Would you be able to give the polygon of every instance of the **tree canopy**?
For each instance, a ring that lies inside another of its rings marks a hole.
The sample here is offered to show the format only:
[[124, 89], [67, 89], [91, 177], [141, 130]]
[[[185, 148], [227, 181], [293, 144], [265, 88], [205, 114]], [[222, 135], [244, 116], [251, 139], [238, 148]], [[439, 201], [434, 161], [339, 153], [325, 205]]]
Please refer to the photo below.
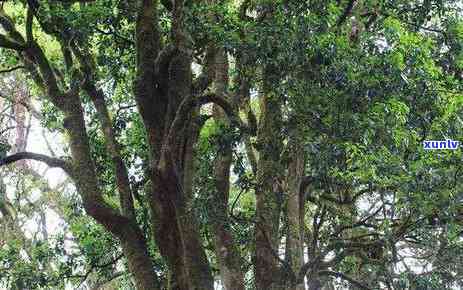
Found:
[[463, 285], [463, 195], [461, 146], [456, 150], [428, 150], [423, 146], [426, 140], [463, 141], [463, 2], [446, 0], [405, 1], [401, 0], [160, 0], [0, 0], [0, 288], [7, 289], [272, 290], [397, 289], [461, 289]]

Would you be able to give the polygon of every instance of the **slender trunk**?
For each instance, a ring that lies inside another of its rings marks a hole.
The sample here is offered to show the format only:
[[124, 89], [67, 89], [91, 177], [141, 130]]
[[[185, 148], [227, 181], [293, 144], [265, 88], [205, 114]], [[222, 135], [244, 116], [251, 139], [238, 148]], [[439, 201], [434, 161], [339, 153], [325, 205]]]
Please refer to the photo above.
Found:
[[69, 95], [68, 104], [64, 107], [65, 119], [65, 126], [69, 133], [71, 150], [74, 162], [74, 170], [79, 173], [75, 178], [77, 188], [82, 195], [84, 206], [88, 214], [92, 216], [108, 230], [120, 239], [126, 257], [129, 265], [129, 269], [133, 275], [136, 283], [137, 289], [159, 289], [153, 265], [147, 250], [146, 242], [142, 233], [137, 224], [126, 217], [119, 214], [118, 211], [108, 206], [103, 200], [96, 176], [95, 166], [91, 158], [87, 135], [86, 134], [82, 108], [77, 96], [73, 96]]
[[[287, 183], [288, 187], [287, 210], [287, 236], [286, 234], [287, 249], [286, 258], [290, 265], [293, 273], [297, 274], [304, 263], [303, 254], [303, 224], [302, 226], [303, 217], [299, 216], [303, 213], [300, 208], [302, 205], [300, 198], [300, 186], [304, 171], [304, 167], [303, 150], [301, 140], [297, 140], [295, 136], [301, 136], [296, 133], [291, 136], [290, 145], [291, 159], [288, 170]], [[295, 281], [289, 281], [287, 290], [305, 290], [304, 282], [295, 285]]]
[[135, 221], [135, 209], [134, 209], [132, 192], [130, 185], [127, 168], [122, 158], [120, 150], [120, 144], [117, 142], [111, 119], [108, 110], [107, 105], [105, 101], [103, 92], [95, 87], [94, 83], [88, 82], [84, 88], [90, 96], [95, 107], [100, 121], [105, 139], [106, 147], [111, 157], [116, 178], [116, 182], [119, 193], [121, 210], [123, 215], [134, 221]]
[[228, 208], [229, 174], [231, 159], [231, 155], [229, 151], [227, 154], [222, 153], [222, 155], [217, 157], [215, 166], [216, 186], [216, 192], [214, 198], [214, 221], [215, 249], [218, 260], [222, 282], [225, 290], [244, 290], [244, 276], [241, 267], [241, 258], [229, 225]]
[[[244, 275], [241, 269], [241, 259], [238, 248], [237, 248], [230, 228], [228, 212], [228, 205], [230, 186], [230, 169], [232, 162], [232, 149], [229, 143], [225, 148], [221, 148], [217, 155], [214, 166], [215, 184], [215, 191], [213, 201], [214, 206], [212, 215], [215, 245], [215, 250], [219, 264], [221, 279], [225, 290], [244, 290]], [[225, 96], [228, 85], [228, 61], [226, 53], [221, 48], [216, 55], [215, 71], [216, 69], [215, 84], [216, 93], [220, 96]], [[214, 106], [214, 117], [217, 122], [223, 122], [228, 123], [224, 112], [216, 106]]]

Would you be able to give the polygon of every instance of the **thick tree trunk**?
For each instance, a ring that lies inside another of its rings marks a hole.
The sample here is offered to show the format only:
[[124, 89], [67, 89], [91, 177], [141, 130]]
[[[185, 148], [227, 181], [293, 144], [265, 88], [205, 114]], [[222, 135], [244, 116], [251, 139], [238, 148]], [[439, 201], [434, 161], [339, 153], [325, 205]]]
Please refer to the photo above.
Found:
[[[183, 100], [191, 94], [191, 57], [187, 52], [183, 29], [183, 1], [175, 1], [173, 7], [172, 39], [173, 47], [171, 53], [159, 54], [160, 40], [158, 29], [157, 7], [158, 1], [141, 0], [139, 10], [137, 24], [137, 51], [138, 55], [137, 74], [137, 81], [135, 85], [135, 94], [137, 103], [147, 131], [150, 153], [150, 162], [152, 188], [150, 205], [153, 213], [154, 236], [162, 254], [170, 268], [175, 287], [182, 289], [202, 290], [213, 289], [213, 280], [209, 265], [199, 233], [195, 216], [189, 207], [189, 197], [191, 193], [192, 172], [188, 169], [193, 161], [191, 149], [194, 144], [189, 131], [183, 128], [177, 132], [177, 143], [165, 145], [166, 136], [180, 104]], [[156, 61], [157, 57], [161, 57], [160, 62]], [[156, 71], [160, 72], [164, 75], [157, 75]]]
[[[168, 144], [167, 148], [163, 148], [165, 134], [164, 129], [169, 128], [180, 103], [191, 94], [191, 58], [183, 28], [183, 1], [173, 1], [172, 41], [174, 45], [174, 57], [167, 60], [168, 88], [162, 87], [166, 83], [160, 83], [156, 65], [161, 45], [158, 29], [157, 7], [159, 1], [151, 0], [140, 0], [136, 28], [137, 62], [137, 74], [134, 91], [138, 107], [146, 128], [151, 155], [149, 162], [150, 170], [160, 172], [152, 175], [152, 201], [153, 217], [159, 227], [156, 238], [163, 254], [182, 289], [203, 290], [213, 289], [213, 279], [196, 221], [190, 206], [192, 171], [184, 172], [185, 168], [190, 168], [194, 159], [191, 151], [194, 142], [184, 130], [179, 130], [177, 139], [187, 143], [186, 152], [187, 156], [177, 156], [179, 144]], [[65, 114], [64, 126], [69, 134], [71, 152], [73, 159], [72, 170], [77, 189], [81, 193], [85, 211], [109, 231], [120, 239], [138, 288], [143, 289], [159, 289], [153, 265], [149, 256], [143, 234], [133, 219], [134, 213], [131, 203], [130, 187], [127, 181], [127, 171], [122, 162], [111, 127], [111, 122], [102, 97], [95, 95], [94, 88], [86, 87], [95, 102], [114, 163], [121, 197], [122, 214], [104, 201], [92, 158], [79, 95], [78, 79], [74, 79], [72, 89], [67, 93], [62, 92], [53, 69], [40, 47], [33, 39], [32, 33], [28, 30], [28, 44], [26, 49], [19, 45], [10, 48], [23, 50], [24, 61], [37, 83], [46, 93], [55, 106]], [[21, 44], [27, 43], [14, 28], [13, 24], [7, 23], [7, 32], [14, 35], [17, 42]], [[174, 152], [176, 160], [172, 159], [171, 153], [160, 165], [165, 150]], [[164, 230], [172, 243], [168, 244], [162, 242]], [[78, 57], [78, 49], [72, 52]], [[160, 205], [154, 205], [158, 200]]]
[[[135, 98], [147, 133], [150, 150], [150, 157], [149, 161], [151, 186], [148, 188], [150, 197], [151, 219], [155, 241], [169, 268], [170, 276], [170, 286], [172, 290], [189, 290], [188, 276], [184, 259], [184, 250], [179, 229], [177, 223], [177, 218], [174, 204], [169, 195], [163, 194], [165, 185], [156, 173], [157, 164], [160, 158], [165, 128], [169, 129], [166, 121], [169, 117], [169, 101], [166, 95], [165, 88], [156, 87], [157, 82], [156, 71], [161, 69], [155, 66], [160, 48], [160, 40], [157, 19], [157, 1], [145, 0], [140, 0], [139, 4], [136, 30], [137, 44], [137, 77], [134, 87]], [[167, 69], [162, 68], [163, 72], [167, 73], [170, 60], [165, 60]]]
[[133, 274], [137, 289], [161, 289], [153, 278], [154, 267], [150, 257], [145, 239], [142, 232], [141, 232], [136, 224], [131, 225], [129, 224], [125, 230], [124, 238], [121, 239], [121, 243], [124, 255], [127, 259], [129, 271]]
[[273, 77], [276, 72], [276, 68], [266, 68], [264, 72], [264, 79], [263, 94], [261, 104], [261, 116], [259, 124], [257, 139], [259, 155], [257, 174], [256, 199], [256, 211], [255, 244], [256, 249], [254, 266], [255, 272], [256, 286], [258, 290], [263, 290], [280, 289], [280, 276], [278, 264], [279, 244], [280, 246], [279, 232], [282, 189], [281, 185], [282, 177], [282, 169], [280, 165], [280, 157], [282, 150], [281, 122], [282, 116], [281, 107], [281, 103], [278, 96], [272, 93], [271, 87], [278, 81]]
[[[201, 241], [199, 237], [198, 227], [195, 219], [192, 214], [191, 210], [186, 202], [181, 180], [168, 152], [161, 157], [160, 165], [155, 173], [156, 182], [159, 186], [158, 191], [159, 196], [167, 203], [172, 205], [172, 210], [174, 211], [176, 226], [178, 228], [179, 238], [181, 245], [185, 274], [187, 278], [188, 289], [193, 290], [213, 290], [213, 279], [208, 260]], [[172, 253], [165, 253], [171, 256]]]
[[[188, 290], [189, 288], [188, 279], [183, 258], [184, 255], [179, 232], [176, 223], [175, 209], [165, 196], [160, 196], [161, 189], [159, 188], [160, 184], [154, 183], [154, 190], [155, 193], [151, 201], [152, 215], [152, 224], [155, 241], [159, 248], [161, 255], [165, 258], [169, 271], [170, 288], [167, 290]], [[157, 176], [152, 179], [155, 180]]]

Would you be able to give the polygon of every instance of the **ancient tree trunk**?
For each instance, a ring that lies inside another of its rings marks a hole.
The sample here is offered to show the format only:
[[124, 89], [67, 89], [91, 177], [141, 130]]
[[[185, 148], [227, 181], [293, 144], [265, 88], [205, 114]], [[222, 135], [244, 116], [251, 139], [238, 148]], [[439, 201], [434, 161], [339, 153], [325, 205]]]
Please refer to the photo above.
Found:
[[[172, 9], [172, 47], [165, 47], [162, 53], [158, 53], [160, 48], [157, 18], [157, 1], [141, 0], [137, 23], [137, 48], [138, 58], [135, 92], [136, 100], [147, 131], [150, 150], [151, 205], [155, 239], [163, 256], [166, 260], [172, 273], [173, 287], [180, 290], [193, 289], [202, 290], [213, 289], [213, 278], [197, 225], [196, 218], [190, 207], [193, 153], [193, 146], [195, 142], [195, 132], [184, 126], [173, 132], [176, 141], [171, 144], [167, 137], [178, 109], [183, 100], [191, 95], [191, 57], [188, 51], [183, 28], [183, 1], [175, 1]], [[194, 116], [190, 111], [189, 120]]]
[[281, 122], [282, 117], [280, 97], [272, 92], [271, 87], [278, 81], [273, 76], [275, 73], [276, 69], [267, 68], [264, 72], [264, 78], [265, 78], [261, 103], [261, 119], [260, 117], [257, 139], [259, 156], [257, 173], [256, 204], [255, 245], [256, 249], [254, 266], [255, 270], [256, 288], [260, 290], [277, 289], [280, 278], [277, 257], [280, 243], [279, 234], [282, 189], [281, 184], [281, 177], [282, 169], [280, 166], [280, 157], [282, 149]]

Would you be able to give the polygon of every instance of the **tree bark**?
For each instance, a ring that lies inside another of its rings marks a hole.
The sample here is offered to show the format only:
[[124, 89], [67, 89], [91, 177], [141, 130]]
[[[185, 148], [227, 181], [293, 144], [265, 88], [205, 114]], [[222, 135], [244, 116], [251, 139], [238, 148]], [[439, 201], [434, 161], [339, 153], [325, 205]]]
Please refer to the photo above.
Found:
[[[245, 290], [244, 279], [244, 275], [241, 269], [241, 257], [230, 228], [228, 212], [228, 205], [230, 186], [230, 169], [232, 162], [232, 151], [231, 144], [227, 144], [225, 148], [221, 148], [217, 155], [214, 166], [215, 184], [215, 191], [213, 201], [212, 217], [214, 234], [215, 250], [219, 264], [221, 279], [225, 290]], [[222, 96], [226, 95], [228, 88], [228, 61], [226, 52], [222, 49], [219, 49], [216, 55], [216, 61], [214, 67], [216, 72], [215, 77], [215, 90], [217, 95]], [[213, 112], [215, 122], [228, 124], [226, 129], [230, 129], [229, 123], [225, 114], [217, 105], [214, 105]], [[236, 107], [238, 104], [232, 104]]]
[[[184, 99], [192, 94], [191, 56], [189, 55], [183, 29], [183, 1], [175, 1], [173, 8], [172, 33], [173, 48], [165, 48], [169, 53], [159, 54], [159, 38], [157, 18], [157, 1], [142, 0], [137, 23], [137, 51], [138, 55], [137, 80], [135, 87], [136, 100], [146, 128], [150, 150], [150, 165], [152, 186], [150, 203], [153, 214], [154, 236], [162, 254], [165, 258], [176, 281], [173, 283], [180, 289], [213, 289], [213, 280], [208, 261], [199, 232], [197, 222], [190, 205], [193, 155], [194, 133], [184, 126], [175, 131], [175, 142], [171, 145], [168, 135], [180, 105]], [[187, 119], [192, 119], [192, 112], [188, 113]], [[164, 73], [157, 76], [156, 71]], [[155, 67], [162, 64], [163, 67]]]
[[121, 240], [121, 244], [126, 258], [127, 258], [130, 272], [134, 275], [137, 289], [159, 289], [159, 285], [154, 271], [154, 267], [148, 252], [146, 243], [143, 234], [136, 223], [128, 218], [123, 216], [104, 202], [99, 187], [95, 167], [90, 155], [90, 149], [84, 123], [82, 108], [77, 96], [70, 96], [68, 97], [69, 102], [65, 107], [65, 126], [69, 133], [70, 139], [70, 145], [73, 158], [74, 172], [77, 173], [75, 177], [76, 186], [81, 194], [86, 212], [94, 218], [108, 230]]
[[[290, 138], [289, 151], [291, 155], [291, 159], [289, 165], [287, 179], [288, 192], [287, 205], [287, 231], [286, 240], [287, 246], [286, 259], [289, 263], [292, 272], [297, 275], [301, 268], [304, 262], [303, 247], [303, 215], [303, 202], [301, 201], [300, 186], [303, 177], [304, 169], [304, 165], [302, 141], [298, 136], [301, 136], [300, 132], [294, 132]], [[295, 281], [288, 281], [287, 290], [304, 290], [305, 286], [303, 281], [299, 282]]]
[[[181, 245], [184, 270], [184, 274], [187, 277], [188, 289], [197, 290], [202, 290], [213, 289], [213, 280], [208, 261], [201, 241], [199, 238], [196, 221], [192, 217], [192, 213], [188, 206], [184, 197], [183, 186], [169, 152], [164, 152], [160, 161], [160, 165], [155, 171], [154, 175], [156, 179], [156, 183], [159, 185], [157, 193], [164, 202], [173, 206], [169, 209], [173, 211], [175, 226], [178, 228], [179, 238]], [[172, 255], [170, 252], [166, 254]]]
[[281, 279], [278, 264], [278, 257], [280, 241], [279, 234], [282, 189], [281, 184], [282, 178], [281, 174], [280, 157], [282, 150], [281, 122], [282, 118], [280, 97], [273, 93], [271, 88], [279, 80], [274, 77], [276, 74], [276, 68], [267, 67], [264, 71], [263, 95], [261, 97], [261, 117], [259, 123], [257, 139], [259, 158], [258, 162], [256, 194], [256, 214], [255, 245], [256, 249], [254, 267], [255, 272], [256, 286], [258, 290], [278, 289], [281, 285], [278, 285]]
[[[129, 267], [134, 276], [138, 289], [159, 289], [157, 279], [152, 262], [147, 252], [146, 244], [142, 233], [138, 226], [127, 218], [119, 214], [117, 210], [112, 208], [104, 201], [99, 187], [94, 163], [91, 157], [91, 152], [85, 125], [82, 107], [79, 97], [79, 91], [76, 87], [65, 93], [61, 91], [51, 65], [39, 45], [33, 39], [29, 39], [30, 43], [28, 47], [21, 55], [25, 64], [36, 77], [34, 79], [39, 87], [43, 89], [53, 104], [64, 113], [64, 126], [68, 133], [72, 157], [72, 177], [82, 198], [84, 207], [87, 213], [94, 218], [109, 231], [121, 240], [127, 258], [129, 262]], [[15, 29], [13, 24], [9, 22], [9, 18], [2, 18], [4, 24], [8, 24], [9, 33], [15, 35], [16, 40], [24, 42], [21, 36]], [[35, 73], [40, 70], [40, 76]]]

